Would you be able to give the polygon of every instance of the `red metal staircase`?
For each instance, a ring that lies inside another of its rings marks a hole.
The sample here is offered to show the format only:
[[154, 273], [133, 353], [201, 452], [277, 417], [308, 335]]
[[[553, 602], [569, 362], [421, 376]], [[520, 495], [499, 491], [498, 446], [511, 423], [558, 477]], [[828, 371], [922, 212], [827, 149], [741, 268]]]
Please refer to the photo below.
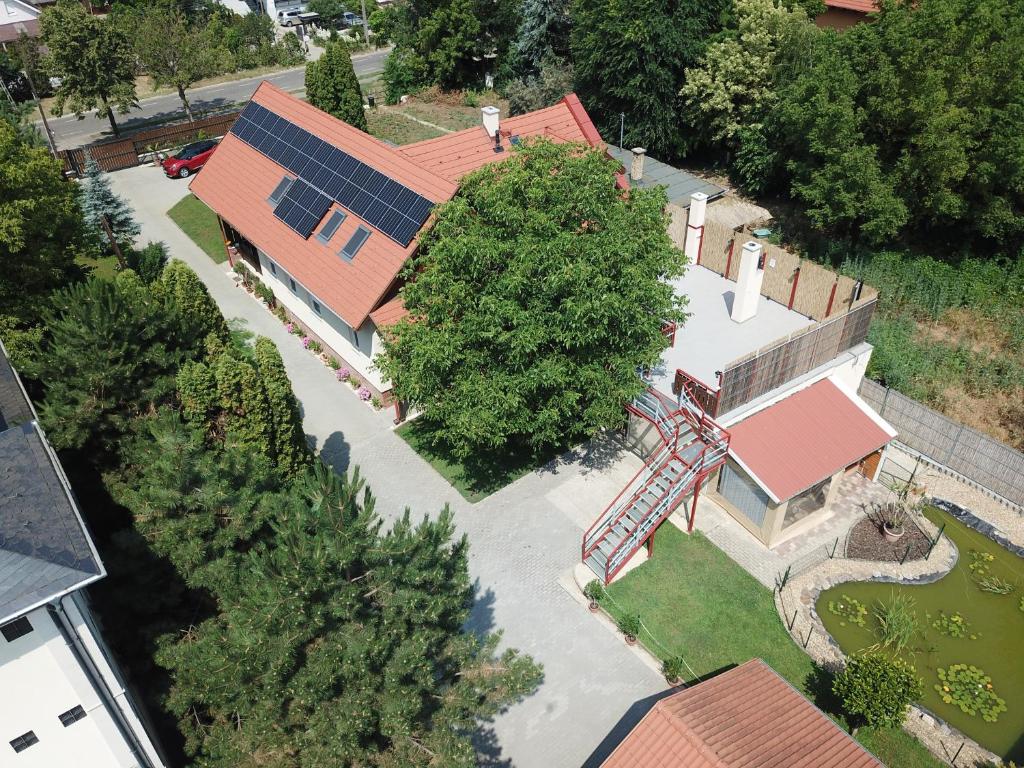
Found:
[[[695, 499], [704, 479], [725, 462], [730, 435], [709, 417], [691, 396], [686, 386], [682, 386], [679, 402], [653, 389], [648, 389], [626, 407], [629, 412], [653, 424], [660, 439], [660, 447], [646, 460], [645, 464], [588, 530], [583, 537], [582, 559], [606, 585], [664, 521], [692, 491]], [[694, 511], [690, 512], [689, 525], [692, 529]]]

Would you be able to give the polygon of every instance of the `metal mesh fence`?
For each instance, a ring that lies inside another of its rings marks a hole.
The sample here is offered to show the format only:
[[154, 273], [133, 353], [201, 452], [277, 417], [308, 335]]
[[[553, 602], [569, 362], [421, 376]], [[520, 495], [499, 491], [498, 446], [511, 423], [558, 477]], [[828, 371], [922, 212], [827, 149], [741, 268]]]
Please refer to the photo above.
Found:
[[933, 461], [961, 475], [1019, 507], [1024, 507], [1024, 454], [976, 430], [953, 420], [910, 398], [875, 382], [864, 379], [859, 390], [860, 396], [899, 431], [898, 440]]
[[833, 359], [838, 355], [864, 341], [876, 306], [876, 300], [872, 300], [837, 317], [820, 323], [777, 342], [731, 364], [722, 372], [720, 389], [718, 413], [723, 414], [792, 380]]

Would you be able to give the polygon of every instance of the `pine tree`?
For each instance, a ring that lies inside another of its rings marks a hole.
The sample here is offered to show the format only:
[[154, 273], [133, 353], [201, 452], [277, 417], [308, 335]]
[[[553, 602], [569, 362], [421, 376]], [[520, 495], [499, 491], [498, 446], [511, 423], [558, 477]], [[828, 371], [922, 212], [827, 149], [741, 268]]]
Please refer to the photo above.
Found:
[[254, 360], [262, 383], [266, 391], [272, 417], [274, 440], [274, 459], [278, 468], [287, 476], [293, 476], [309, 466], [309, 451], [302, 426], [301, 412], [276, 345], [268, 338], [260, 337], [256, 340]]
[[141, 231], [133, 216], [133, 211], [127, 202], [113, 192], [106, 174], [102, 172], [92, 155], [87, 151], [84, 177], [79, 188], [79, 202], [86, 226], [91, 230], [97, 242], [107, 245], [109, 240], [102, 222], [105, 218], [116, 240], [124, 247], [130, 247]]
[[320, 59], [307, 63], [305, 78], [306, 96], [309, 103], [363, 131], [367, 131], [367, 125], [360, 86], [347, 47], [341, 42], [329, 43]]
[[182, 329], [175, 310], [154, 296], [132, 271], [122, 271], [113, 282], [95, 278], [57, 292], [44, 318], [49, 334], [46, 343], [31, 364], [29, 374], [45, 383], [46, 393], [40, 412], [50, 440], [59, 448], [78, 448], [88, 445], [108, 452], [133, 416], [168, 398], [174, 391], [174, 374], [184, 362], [201, 354], [201, 339]]
[[569, 0], [524, 0], [521, 11], [521, 20], [514, 46], [514, 50], [520, 61], [525, 74], [538, 74], [545, 61], [561, 62], [569, 58], [569, 38], [571, 26], [571, 18], [569, 10]]
[[112, 489], [117, 500], [131, 511], [137, 529], [162, 555], [166, 556], [192, 585], [203, 584], [206, 566], [223, 559], [240, 547], [247, 547], [264, 533], [271, 506], [266, 495], [277, 485], [278, 479], [258, 453], [229, 447], [209, 447], [201, 430], [183, 422], [179, 414], [169, 407], [163, 407], [155, 415], [136, 420], [122, 451], [122, 470]]
[[443, 766], [465, 768], [476, 765], [471, 736], [480, 718], [488, 717], [535, 688], [541, 675], [537, 665], [512, 649], [496, 656], [496, 635], [481, 641], [463, 629], [472, 601], [465, 538], [452, 541], [454, 526], [449, 512], [413, 525], [407, 512], [391, 531], [383, 532], [372, 495], [358, 476], [341, 478], [319, 462], [294, 488], [273, 527], [274, 536], [249, 550], [244, 567], [222, 572], [223, 579], [213, 586], [219, 614], [194, 628], [184, 640], [166, 643], [157, 656], [175, 678], [167, 705], [180, 716], [188, 753], [207, 768], [252, 765], [252, 755], [261, 754], [261, 764], [280, 766], [358, 765]]

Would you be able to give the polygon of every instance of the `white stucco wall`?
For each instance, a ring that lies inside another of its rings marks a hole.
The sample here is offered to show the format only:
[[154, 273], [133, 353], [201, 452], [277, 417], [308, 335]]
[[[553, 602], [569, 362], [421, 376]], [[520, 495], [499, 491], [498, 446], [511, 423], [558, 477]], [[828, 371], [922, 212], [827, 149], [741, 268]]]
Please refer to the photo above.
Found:
[[[27, 614], [34, 631], [10, 642], [0, 637], [0, 735], [0, 765], [21, 768], [52, 768], [66, 766], [131, 768], [138, 765], [121, 732], [46, 608], [42, 607]], [[99, 654], [99, 648], [91, 626], [70, 598], [63, 600], [71, 622], [87, 647]], [[31, 730], [40, 741], [17, 754], [8, 742]], [[86, 711], [86, 717], [65, 727], [59, 720], [59, 715], [79, 705]], [[101, 657], [99, 666], [105, 678], [108, 674], [119, 692], [120, 687], [109, 666]], [[156, 766], [161, 764], [154, 749], [151, 758]], [[141, 729], [136, 735], [149, 742]]]
[[[381, 351], [380, 338], [372, 321], [368, 320], [356, 332], [345, 323], [321, 300], [313, 295], [299, 282], [295, 280], [296, 290], [292, 291], [290, 282], [293, 278], [264, 252], [258, 251], [262, 273], [261, 278], [273, 291], [278, 301], [292, 314], [344, 358], [346, 364], [379, 391], [385, 392], [391, 388], [390, 382], [382, 377], [375, 369], [372, 362], [375, 355]], [[319, 316], [313, 309], [314, 300], [319, 304], [321, 310]], [[354, 343], [357, 337], [359, 344]]]

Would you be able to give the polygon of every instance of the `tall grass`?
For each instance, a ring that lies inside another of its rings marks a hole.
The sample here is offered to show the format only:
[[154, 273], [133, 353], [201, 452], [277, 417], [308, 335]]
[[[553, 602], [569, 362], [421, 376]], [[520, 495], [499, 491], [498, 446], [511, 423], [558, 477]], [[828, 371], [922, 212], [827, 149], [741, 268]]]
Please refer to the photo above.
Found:
[[879, 638], [877, 646], [885, 649], [898, 656], [909, 648], [919, 630], [915, 609], [915, 601], [906, 595], [892, 591], [888, 602], [880, 600], [874, 605], [873, 613], [878, 625], [877, 633]]

